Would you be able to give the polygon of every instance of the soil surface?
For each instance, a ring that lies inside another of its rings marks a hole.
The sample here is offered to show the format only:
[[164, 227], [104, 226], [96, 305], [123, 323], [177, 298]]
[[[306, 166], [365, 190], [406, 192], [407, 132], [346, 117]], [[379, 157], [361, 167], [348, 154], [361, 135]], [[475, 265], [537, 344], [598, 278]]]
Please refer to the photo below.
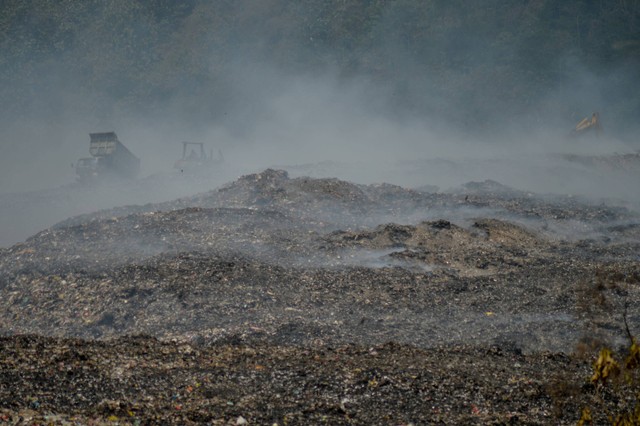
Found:
[[[429, 186], [413, 189], [388, 184], [360, 185], [337, 179], [292, 177], [284, 170], [267, 169], [200, 194], [161, 203], [125, 206], [69, 218], [0, 253], [0, 422], [31, 424], [456, 424], [576, 424], [583, 406], [592, 406], [598, 395], [589, 380], [597, 350], [604, 345], [617, 350], [629, 343], [627, 329], [637, 335], [640, 324], [640, 214], [631, 207], [571, 196], [543, 195], [516, 190], [495, 181], [471, 182], [446, 193]], [[620, 395], [611, 392], [607, 400], [615, 404]]]

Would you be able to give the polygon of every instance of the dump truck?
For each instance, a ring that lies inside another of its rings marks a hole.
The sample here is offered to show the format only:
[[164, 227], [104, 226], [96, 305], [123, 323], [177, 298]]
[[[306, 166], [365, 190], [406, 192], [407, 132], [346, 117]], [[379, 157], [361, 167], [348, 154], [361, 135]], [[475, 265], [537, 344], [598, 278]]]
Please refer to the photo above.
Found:
[[91, 157], [78, 159], [75, 168], [77, 176], [80, 181], [88, 181], [108, 176], [113, 177], [134, 178], [138, 175], [140, 166], [140, 160], [127, 149], [119, 140], [115, 132], [105, 132], [101, 133], [90, 133], [90, 151]]
[[174, 168], [184, 172], [197, 172], [210, 170], [212, 166], [223, 163], [224, 159], [220, 150], [219, 149], [217, 158], [214, 158], [212, 149], [208, 156], [205, 151], [204, 144], [200, 142], [189, 142], [185, 141], [181, 143], [183, 144], [182, 157], [174, 163]]

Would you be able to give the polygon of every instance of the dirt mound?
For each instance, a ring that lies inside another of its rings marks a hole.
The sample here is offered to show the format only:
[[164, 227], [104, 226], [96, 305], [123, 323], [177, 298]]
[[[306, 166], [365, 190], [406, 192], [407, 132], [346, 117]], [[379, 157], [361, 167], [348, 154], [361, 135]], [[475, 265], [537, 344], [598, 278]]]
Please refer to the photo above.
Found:
[[510, 272], [514, 269], [547, 262], [553, 255], [553, 246], [551, 242], [538, 237], [520, 226], [493, 219], [483, 219], [475, 222], [468, 230], [444, 220], [420, 223], [416, 226], [389, 224], [380, 226], [373, 231], [353, 232], [334, 232], [328, 240], [340, 248], [376, 250], [393, 249], [385, 255], [392, 259], [405, 261], [409, 265], [433, 272], [446, 271], [457, 276], [476, 276]]
[[[422, 346], [444, 343], [511, 341], [522, 350], [568, 350], [580, 337], [579, 295], [573, 292], [587, 276], [593, 276], [602, 263], [632, 271], [637, 243], [616, 219], [632, 213], [600, 206], [602, 226], [621, 230], [604, 240], [558, 241], [523, 225], [496, 218], [471, 218], [455, 223], [445, 219], [400, 223], [376, 223], [389, 217], [408, 220], [416, 214], [416, 205], [428, 206], [422, 215], [427, 217], [434, 208], [469, 208], [464, 198], [420, 193], [391, 185], [360, 186], [332, 179], [289, 178], [285, 172], [270, 170], [247, 176], [221, 189], [175, 202], [135, 207], [129, 215], [116, 216], [112, 211], [70, 219], [0, 253], [2, 323], [1, 334], [40, 333], [61, 336], [104, 337], [143, 333], [165, 338], [183, 335], [200, 335], [211, 340], [238, 338], [285, 343], [289, 326], [317, 332], [299, 334], [295, 344], [307, 344], [317, 338], [328, 342], [370, 344], [387, 339]], [[533, 198], [529, 203], [545, 210], [563, 209], [572, 217], [595, 208], [573, 200], [576, 209]], [[501, 194], [499, 200], [513, 212], [528, 216], [527, 208], [516, 198]], [[487, 317], [484, 313], [501, 311], [504, 317]], [[527, 329], [532, 321], [539, 325], [534, 332]], [[198, 206], [170, 210], [190, 204]]]
[[337, 229], [368, 227], [388, 222], [405, 223], [415, 223], [421, 220], [437, 220], [443, 217], [458, 220], [469, 220], [485, 216], [512, 221], [519, 221], [528, 226], [534, 226], [539, 230], [553, 228], [551, 234], [559, 234], [559, 228], [570, 228], [564, 234], [578, 232], [592, 232], [604, 226], [636, 219], [638, 214], [625, 208], [571, 196], [544, 196], [512, 190], [496, 182], [488, 181], [478, 186], [470, 182], [471, 190], [462, 189], [449, 193], [424, 192], [387, 184], [359, 185], [335, 179], [316, 179], [305, 177], [290, 179], [286, 171], [268, 169], [263, 172], [244, 176], [233, 182], [214, 190], [168, 202], [131, 206], [125, 206], [77, 216], [58, 223], [54, 228], [66, 227], [83, 224], [93, 220], [111, 219], [129, 215], [196, 208], [240, 208], [276, 211], [299, 220]]
[[635, 153], [617, 154], [609, 155], [593, 156], [570, 154], [563, 155], [563, 158], [568, 161], [578, 163], [605, 172], [617, 172], [632, 173], [636, 174], [640, 172], [640, 152]]
[[469, 182], [463, 185], [459, 191], [467, 193], [501, 194], [514, 196], [515, 195], [521, 196], [526, 193], [516, 190], [515, 189], [502, 184], [496, 181], [488, 179], [482, 182]]
[[[570, 369], [572, 384], [589, 364], [571, 364], [566, 357], [580, 345], [590, 350], [597, 344], [622, 345], [627, 332], [619, 314], [626, 311], [629, 325], [640, 322], [639, 218], [636, 212], [568, 197], [544, 197], [506, 190], [494, 184], [461, 193], [426, 193], [390, 185], [358, 185], [335, 179], [289, 178], [286, 172], [266, 169], [209, 192], [164, 203], [125, 207], [72, 218], [7, 249], [0, 249], [0, 335], [7, 336], [0, 349], [0, 400], [0, 417], [29, 416], [61, 423], [76, 415], [85, 420], [159, 423], [313, 421], [364, 424], [443, 422], [447, 424], [501, 422], [549, 423], [554, 409], [549, 388], [555, 374]], [[578, 409], [564, 395], [563, 400], [574, 414]], [[576, 422], [572, 413], [558, 422]], [[79, 336], [87, 341], [59, 340]], [[18, 337], [24, 334], [55, 337]], [[58, 382], [66, 388], [51, 389]]]

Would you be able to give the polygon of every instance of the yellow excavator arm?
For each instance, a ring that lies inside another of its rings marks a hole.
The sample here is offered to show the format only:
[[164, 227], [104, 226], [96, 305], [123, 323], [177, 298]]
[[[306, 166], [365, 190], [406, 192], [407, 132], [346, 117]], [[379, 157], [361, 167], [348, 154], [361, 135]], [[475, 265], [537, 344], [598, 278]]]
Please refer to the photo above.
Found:
[[600, 121], [599, 114], [596, 112], [594, 112], [591, 118], [585, 118], [578, 123], [575, 128], [573, 132], [579, 133], [583, 133], [589, 130], [595, 130], [599, 135], [602, 130], [602, 127]]

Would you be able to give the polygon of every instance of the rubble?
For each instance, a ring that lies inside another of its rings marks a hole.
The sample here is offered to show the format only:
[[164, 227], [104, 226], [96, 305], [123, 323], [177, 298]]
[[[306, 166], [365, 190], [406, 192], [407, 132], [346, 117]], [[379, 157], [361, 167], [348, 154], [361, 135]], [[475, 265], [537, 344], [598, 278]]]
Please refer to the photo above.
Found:
[[588, 374], [588, 366], [563, 356], [544, 354], [528, 356], [494, 347], [483, 349], [464, 347], [424, 349], [390, 343], [369, 347], [355, 346], [299, 348], [290, 346], [223, 344], [207, 347], [160, 341], [146, 336], [125, 337], [106, 342], [47, 338], [29, 335], [0, 339], [0, 420], [8, 423], [87, 424], [354, 424], [549, 424], [562, 412], [568, 420], [580, 407], [578, 401], [567, 401], [563, 407], [554, 402], [547, 377], [562, 378], [579, 384], [582, 377]]
[[[575, 423], [579, 414], [578, 401], [565, 399], [551, 384], [558, 380], [575, 384], [588, 375], [589, 363], [570, 356], [577, 348], [597, 341], [617, 346], [626, 338], [621, 314], [625, 308], [630, 325], [640, 321], [639, 213], [626, 208], [599, 204], [573, 197], [549, 197], [513, 190], [496, 182], [470, 183], [451, 193], [418, 191], [387, 184], [359, 185], [336, 179], [290, 178], [284, 170], [270, 170], [249, 175], [211, 191], [167, 202], [110, 209], [70, 218], [8, 249], [0, 249], [0, 336], [0, 419], [61, 424], [73, 422], [259, 424], [327, 423], [332, 424], [520, 424]], [[589, 399], [589, 391], [581, 392], [581, 403]]]

